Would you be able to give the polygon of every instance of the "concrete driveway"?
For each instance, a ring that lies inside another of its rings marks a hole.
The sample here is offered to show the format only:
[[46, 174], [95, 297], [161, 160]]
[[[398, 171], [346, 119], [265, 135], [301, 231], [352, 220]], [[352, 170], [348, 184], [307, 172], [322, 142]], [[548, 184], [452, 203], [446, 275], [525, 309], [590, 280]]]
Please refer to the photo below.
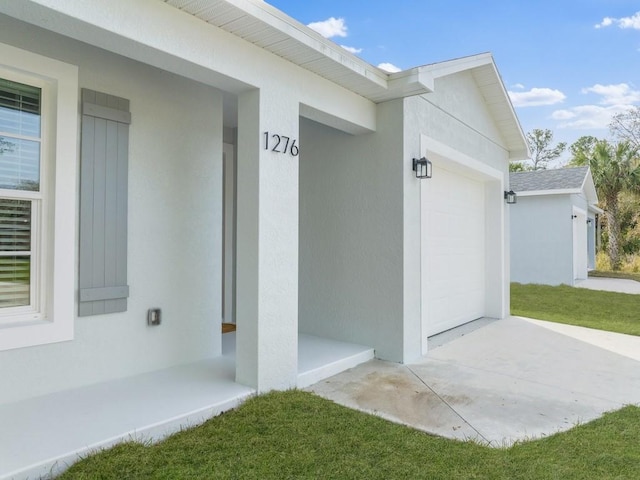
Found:
[[364, 411], [438, 435], [458, 439], [473, 439], [496, 447], [509, 446], [515, 442], [547, 436], [599, 417], [606, 411], [618, 409], [627, 404], [640, 404], [640, 337], [616, 334], [578, 327], [573, 327], [517, 317], [502, 320], [477, 322], [478, 329], [469, 328], [448, 332], [441, 342], [436, 335], [430, 342], [435, 346], [420, 362], [407, 365], [372, 360], [312, 386], [308, 390], [344, 405]]
[[632, 294], [640, 294], [640, 282], [628, 279], [609, 278], [601, 277], [589, 277], [589, 278], [582, 280], [576, 282], [575, 287], [584, 288], [595, 290], [599, 290], [623, 293]]

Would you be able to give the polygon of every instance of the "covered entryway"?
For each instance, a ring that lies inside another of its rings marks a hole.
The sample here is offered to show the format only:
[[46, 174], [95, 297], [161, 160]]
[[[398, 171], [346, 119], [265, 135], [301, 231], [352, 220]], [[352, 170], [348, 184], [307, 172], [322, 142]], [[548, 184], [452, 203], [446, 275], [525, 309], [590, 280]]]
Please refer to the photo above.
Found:
[[421, 181], [421, 303], [422, 351], [426, 354], [428, 337], [456, 327], [482, 317], [501, 317], [505, 294], [500, 287], [503, 277], [503, 256], [504, 246], [502, 173], [457, 152], [450, 152], [446, 157], [427, 150], [427, 155], [433, 162], [432, 178]]

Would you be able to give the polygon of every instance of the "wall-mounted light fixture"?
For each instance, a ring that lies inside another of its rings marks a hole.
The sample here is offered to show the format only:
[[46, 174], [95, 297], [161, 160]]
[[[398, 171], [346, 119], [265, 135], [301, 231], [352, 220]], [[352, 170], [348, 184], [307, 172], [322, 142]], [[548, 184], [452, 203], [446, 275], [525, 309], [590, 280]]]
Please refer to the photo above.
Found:
[[517, 200], [517, 196], [515, 192], [512, 190], [508, 191], [504, 191], [504, 198], [505, 199], [507, 204], [515, 204]]
[[413, 158], [413, 169], [416, 173], [416, 178], [422, 179], [425, 178], [432, 178], [432, 162], [425, 157], [419, 159]]
[[573, 219], [577, 218], [577, 215], [573, 214], [571, 216], [572, 220]]
[[592, 224], [592, 220], [590, 217], [586, 222], [588, 226], [591, 226]]

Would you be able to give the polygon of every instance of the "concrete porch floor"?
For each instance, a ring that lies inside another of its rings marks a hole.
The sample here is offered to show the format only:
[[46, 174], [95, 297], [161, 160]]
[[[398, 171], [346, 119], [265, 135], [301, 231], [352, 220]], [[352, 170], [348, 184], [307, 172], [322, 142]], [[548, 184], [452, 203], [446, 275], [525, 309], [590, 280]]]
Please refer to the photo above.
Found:
[[313, 385], [308, 390], [346, 406], [364, 411], [441, 436], [462, 440], [473, 439], [495, 447], [509, 446], [515, 442], [548, 436], [601, 416], [604, 412], [617, 409], [628, 404], [640, 404], [640, 337], [631, 336], [516, 317], [501, 320], [481, 321], [430, 339], [431, 350], [420, 362], [404, 365], [373, 360]]
[[[33, 479], [60, 473], [80, 455], [130, 439], [145, 440], [158, 440], [187, 426], [198, 424], [238, 405], [256, 392], [251, 388], [235, 383], [235, 334], [223, 334], [222, 356], [195, 363], [33, 398], [18, 402], [0, 405], [0, 479]], [[304, 387], [373, 358], [374, 351], [367, 347], [300, 334], [298, 345], [298, 381], [300, 387]]]

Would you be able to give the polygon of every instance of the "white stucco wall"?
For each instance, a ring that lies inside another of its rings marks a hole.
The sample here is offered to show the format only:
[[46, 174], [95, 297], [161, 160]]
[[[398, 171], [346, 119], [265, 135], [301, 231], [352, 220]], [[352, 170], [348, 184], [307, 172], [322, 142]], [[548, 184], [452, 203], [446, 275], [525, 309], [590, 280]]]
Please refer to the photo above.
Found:
[[508, 155], [498, 129], [494, 122], [483, 97], [470, 71], [460, 73], [436, 79], [434, 92], [420, 96], [406, 98], [405, 122], [407, 126], [405, 133], [408, 148], [417, 147], [416, 131], [424, 134], [496, 169], [508, 173], [508, 166], [505, 162]]
[[[127, 98], [131, 101], [132, 123], [130, 129], [129, 170], [129, 212], [128, 277], [130, 296], [127, 313], [76, 318], [74, 341], [0, 352], [0, 403], [202, 359], [220, 354], [221, 284], [222, 98], [218, 90], [61, 37], [0, 16], [0, 41], [79, 66], [80, 86]], [[162, 326], [146, 326], [146, 312], [149, 307], [163, 308]], [[77, 211], [68, 213], [77, 218]]]
[[[378, 104], [378, 132], [356, 138], [306, 121], [301, 122], [301, 137], [305, 149], [300, 161], [300, 331], [374, 346], [379, 358], [403, 362], [413, 361], [422, 355], [421, 294], [421, 272], [420, 185], [429, 188], [428, 180], [417, 180], [411, 166], [412, 158], [423, 155], [423, 138], [428, 137], [431, 145], [441, 145], [460, 161], [468, 161], [479, 169], [476, 175], [486, 181], [487, 219], [487, 284], [493, 294], [487, 296], [487, 313], [500, 318], [509, 312], [508, 224], [502, 194], [508, 171], [508, 152], [503, 148], [498, 130], [471, 75], [464, 73], [436, 81], [436, 93]], [[461, 196], [465, 192], [451, 192]]]
[[573, 226], [571, 217], [573, 205], [570, 195], [544, 195], [540, 196], [518, 196], [517, 204], [511, 206], [511, 280], [520, 283], [531, 283], [555, 285], [562, 284], [573, 285]]
[[374, 347], [378, 358], [402, 362], [402, 294], [404, 286], [402, 279], [402, 193], [403, 169], [402, 146], [402, 100], [382, 104], [378, 106], [378, 132], [366, 135], [352, 136], [303, 119], [300, 125], [302, 151], [300, 157], [300, 220], [299, 325], [300, 331], [325, 337], [354, 342]]

